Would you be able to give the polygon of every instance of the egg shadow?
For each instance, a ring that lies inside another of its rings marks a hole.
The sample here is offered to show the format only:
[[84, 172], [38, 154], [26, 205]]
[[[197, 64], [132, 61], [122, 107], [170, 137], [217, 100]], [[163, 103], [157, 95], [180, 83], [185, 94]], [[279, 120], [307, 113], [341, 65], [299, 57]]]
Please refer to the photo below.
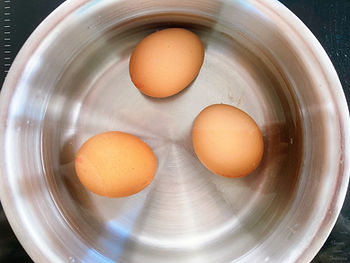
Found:
[[189, 83], [191, 84], [188, 85], [183, 89], [177, 93], [168, 97], [160, 98], [149, 96], [145, 94], [140, 91], [140, 92], [145, 99], [152, 102], [152, 103], [163, 104], [167, 104], [167, 103], [175, 101], [180, 98], [184, 96], [194, 84], [197, 78], [200, 73]]
[[259, 165], [255, 171], [248, 175], [237, 179], [241, 180], [254, 191], [260, 190], [264, 193], [269, 193], [279, 185], [279, 188], [281, 186], [279, 180], [280, 177], [274, 177], [269, 180], [269, 187], [265, 188], [261, 188], [260, 182], [265, 180], [262, 178], [274, 174], [282, 174], [288, 160], [288, 150], [289, 146], [288, 137], [288, 133], [286, 125], [282, 122], [275, 122], [265, 126], [260, 129], [263, 135], [264, 146], [264, 150], [262, 159]]

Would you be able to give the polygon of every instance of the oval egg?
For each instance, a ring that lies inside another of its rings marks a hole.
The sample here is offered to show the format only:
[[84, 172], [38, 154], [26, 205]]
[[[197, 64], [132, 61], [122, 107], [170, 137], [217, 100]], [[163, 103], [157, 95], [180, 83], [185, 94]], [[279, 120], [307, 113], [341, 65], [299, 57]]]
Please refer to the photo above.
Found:
[[247, 114], [234, 106], [223, 104], [215, 104], [208, 107], [201, 111], [194, 122], [192, 130], [192, 136], [194, 149], [197, 156], [204, 166], [211, 171], [216, 174], [227, 177], [239, 177], [247, 175], [256, 169], [262, 159], [263, 153], [263, 138], [260, 129], [252, 118]]
[[147, 144], [137, 137], [130, 134], [116, 131], [101, 133], [90, 138], [84, 143], [76, 154], [75, 163], [75, 167], [78, 178], [85, 187], [92, 192], [102, 196], [113, 197], [125, 197], [136, 193], [148, 186], [153, 179], [155, 175], [157, 167], [157, 160], [152, 150]]
[[131, 79], [135, 86], [143, 93], [149, 96], [160, 98], [171, 96], [179, 92], [188, 86], [194, 79], [197, 75], [202, 65], [204, 57], [204, 49], [200, 38], [195, 34], [188, 30], [180, 28], [169, 28], [152, 33], [141, 41], [136, 47], [132, 53], [129, 64], [129, 71]]

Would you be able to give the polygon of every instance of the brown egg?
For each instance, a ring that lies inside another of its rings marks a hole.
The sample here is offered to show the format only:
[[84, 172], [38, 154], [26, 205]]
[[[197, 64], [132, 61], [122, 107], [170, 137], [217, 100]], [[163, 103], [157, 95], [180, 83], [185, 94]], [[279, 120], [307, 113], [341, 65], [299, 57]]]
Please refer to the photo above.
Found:
[[169, 28], [153, 33], [142, 40], [135, 48], [131, 56], [129, 64], [129, 70], [131, 79], [135, 86], [143, 93], [149, 96], [161, 98], [173, 95], [181, 91], [191, 83], [197, 75], [202, 65], [204, 57], [204, 49], [201, 41], [197, 35], [188, 30], [180, 28]]
[[157, 161], [155, 156], [151, 149], [147, 144], [137, 137], [130, 134], [115, 131], [98, 134], [87, 140], [81, 147], [76, 155], [75, 162], [75, 167], [77, 175], [82, 184], [90, 191], [99, 195], [110, 197], [125, 197], [136, 193], [140, 191], [150, 184], [155, 175], [157, 167]]
[[253, 119], [247, 114], [234, 106], [223, 104], [215, 104], [206, 108], [198, 115], [193, 124], [192, 135], [194, 149], [200, 161], [211, 171], [216, 174], [227, 177], [239, 177], [247, 175], [256, 169], [262, 159], [263, 153], [263, 138], [259, 128]]

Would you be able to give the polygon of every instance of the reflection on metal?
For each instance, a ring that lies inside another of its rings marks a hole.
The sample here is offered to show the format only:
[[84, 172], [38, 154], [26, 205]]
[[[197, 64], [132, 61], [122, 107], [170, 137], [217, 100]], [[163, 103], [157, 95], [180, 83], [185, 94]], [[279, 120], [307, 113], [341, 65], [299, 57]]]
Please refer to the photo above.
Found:
[[[349, 120], [347, 107], [338, 78], [324, 51], [305, 26], [278, 2], [266, 0], [236, 1], [167, 1], [99, 1], [89, 6], [85, 0], [66, 1], [31, 37], [17, 58], [5, 83], [0, 102], [1, 123], [0, 130], [1, 199], [12, 226], [27, 251], [36, 262], [181, 262], [185, 263], [226, 262], [309, 262], [322, 245], [333, 225], [343, 202], [349, 176]], [[90, 194], [79, 182], [74, 172], [74, 155], [81, 144], [92, 135], [106, 130], [119, 130], [139, 136], [153, 148], [159, 163], [157, 174], [151, 185], [137, 195], [119, 199], [109, 199]], [[251, 175], [237, 179], [219, 177], [208, 172], [197, 159], [192, 149], [191, 132], [192, 121], [203, 108], [214, 103], [225, 103], [237, 106], [252, 116], [263, 131], [266, 150], [260, 167]], [[178, 95], [164, 99], [153, 99], [140, 94], [130, 81], [128, 73], [128, 56], [139, 40], [151, 32], [168, 26], [182, 26], [194, 31], [201, 37], [206, 49], [204, 64], [196, 80]]]

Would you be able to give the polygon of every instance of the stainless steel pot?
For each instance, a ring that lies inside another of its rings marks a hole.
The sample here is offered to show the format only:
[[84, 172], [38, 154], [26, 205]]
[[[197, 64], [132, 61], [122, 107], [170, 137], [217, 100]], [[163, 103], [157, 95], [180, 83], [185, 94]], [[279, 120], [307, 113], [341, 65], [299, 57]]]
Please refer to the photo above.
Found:
[[[11, 225], [25, 249], [36, 262], [170, 262], [195, 263], [218, 262], [310, 262], [331, 231], [344, 200], [349, 177], [349, 115], [342, 88], [332, 64], [321, 46], [307, 28], [279, 2], [270, 0], [193, 1], [111, 0], [97, 1], [78, 0], [66, 2], [50, 15], [29, 38], [11, 68], [1, 93], [1, 159], [1, 200]], [[156, 178], [146, 190], [129, 198], [111, 199], [96, 196], [82, 187], [74, 173], [74, 154], [87, 137], [106, 130], [119, 130], [132, 133], [144, 139], [155, 151], [159, 164]], [[207, 171], [195, 157], [190, 137], [191, 123], [202, 108], [213, 103], [228, 103], [243, 109], [254, 118], [263, 131], [265, 146], [264, 158], [258, 170], [244, 178], [232, 179], [216, 176]], [[140, 39], [157, 29], [174, 26], [187, 28], [197, 33], [205, 44], [205, 61], [199, 75], [192, 85], [179, 94], [168, 99], [153, 99], [142, 95], [133, 87], [128, 74], [129, 54]]]

